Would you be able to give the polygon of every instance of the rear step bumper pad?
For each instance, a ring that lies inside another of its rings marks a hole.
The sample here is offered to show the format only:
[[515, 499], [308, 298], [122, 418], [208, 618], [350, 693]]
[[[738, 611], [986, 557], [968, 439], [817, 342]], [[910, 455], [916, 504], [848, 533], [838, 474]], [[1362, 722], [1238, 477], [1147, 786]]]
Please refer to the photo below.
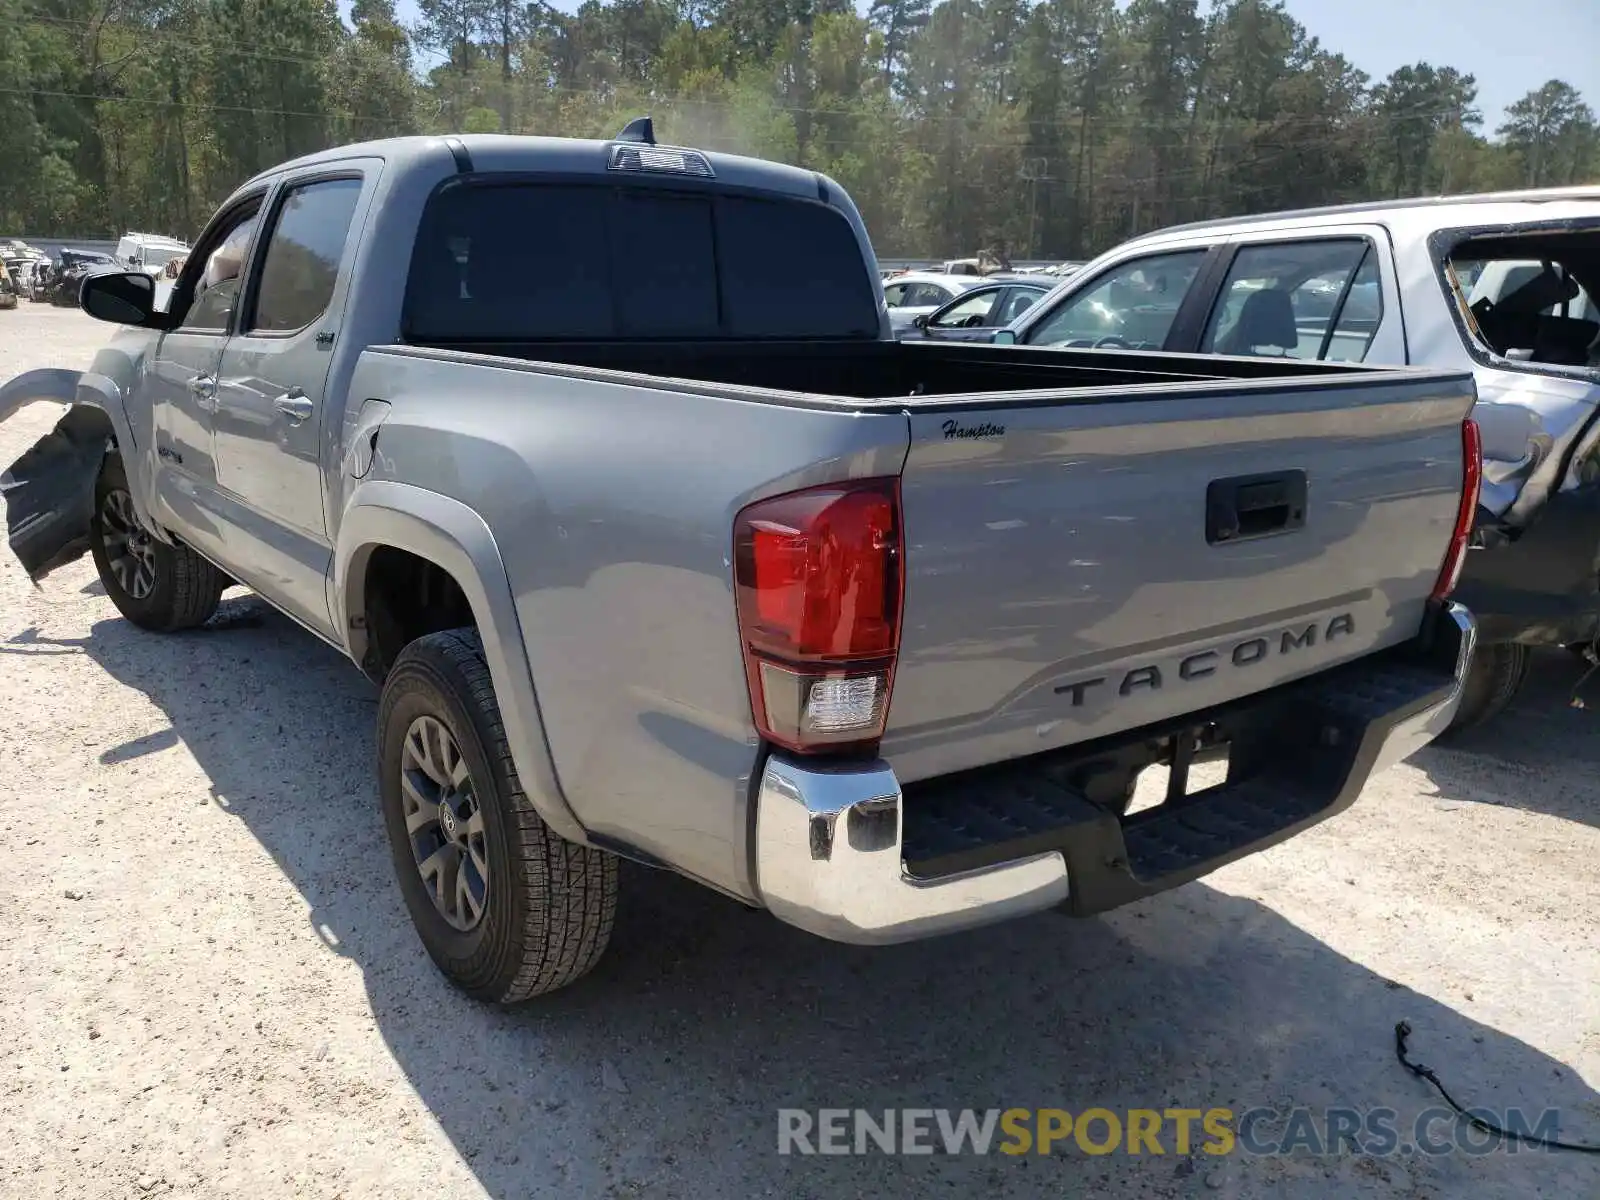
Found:
[[1270, 709], [1246, 776], [1123, 819], [1054, 781], [1049, 763], [1035, 760], [914, 786], [909, 799], [887, 763], [815, 764], [779, 754], [769, 756], [760, 781], [756, 819], [756, 876], [761, 899], [778, 918], [823, 937], [850, 943], [887, 944], [949, 933], [1064, 904], [1073, 915], [1093, 915], [1186, 882], [1277, 843], [1351, 805], [1371, 775], [1417, 751], [1444, 730], [1455, 715], [1476, 638], [1473, 616], [1459, 604], [1443, 608], [1426, 658], [1375, 656], [1263, 695], [1233, 712]]

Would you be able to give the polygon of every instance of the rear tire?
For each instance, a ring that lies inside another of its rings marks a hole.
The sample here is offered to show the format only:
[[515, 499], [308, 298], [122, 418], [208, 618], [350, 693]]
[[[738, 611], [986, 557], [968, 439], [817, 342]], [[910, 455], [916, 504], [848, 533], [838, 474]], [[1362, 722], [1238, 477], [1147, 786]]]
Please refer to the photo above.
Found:
[[91, 523], [90, 549], [102, 584], [119, 613], [135, 625], [155, 632], [173, 632], [201, 625], [215, 613], [225, 583], [215, 567], [187, 546], [160, 542], [138, 523], [122, 459], [114, 451], [106, 457], [96, 484], [94, 516]]
[[378, 720], [381, 801], [400, 890], [425, 949], [446, 978], [475, 998], [501, 1004], [514, 1003], [564, 987], [591, 971], [604, 952], [614, 923], [619, 865], [611, 854], [566, 841], [546, 826], [520, 786], [477, 631], [467, 628], [427, 635], [407, 645], [384, 681]]
[[1469, 667], [1461, 703], [1447, 732], [1452, 734], [1481, 726], [1500, 714], [1509, 704], [1525, 681], [1531, 662], [1531, 652], [1527, 646], [1516, 643], [1496, 643], [1479, 647]]

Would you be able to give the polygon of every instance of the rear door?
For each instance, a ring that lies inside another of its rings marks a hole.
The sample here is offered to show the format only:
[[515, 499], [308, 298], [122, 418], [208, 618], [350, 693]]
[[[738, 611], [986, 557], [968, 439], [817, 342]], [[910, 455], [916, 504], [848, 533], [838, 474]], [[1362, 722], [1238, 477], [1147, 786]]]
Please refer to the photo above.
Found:
[[231, 562], [246, 564], [255, 572], [249, 584], [301, 619], [324, 631], [329, 624], [324, 587], [331, 553], [324, 513], [323, 440], [337, 432], [325, 389], [359, 226], [377, 176], [376, 162], [340, 165], [286, 178], [271, 201], [253, 261], [237, 332], [227, 345], [220, 364], [214, 425], [218, 484], [225, 502]]

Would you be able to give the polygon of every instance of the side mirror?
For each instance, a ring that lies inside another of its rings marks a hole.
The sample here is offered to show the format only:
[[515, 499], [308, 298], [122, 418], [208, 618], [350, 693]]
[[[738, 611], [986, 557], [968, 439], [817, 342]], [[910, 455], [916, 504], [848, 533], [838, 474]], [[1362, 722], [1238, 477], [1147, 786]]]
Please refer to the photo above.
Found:
[[926, 329], [929, 322], [929, 314], [919, 314], [913, 318], [912, 324], [919, 329]]
[[1012, 345], [1016, 343], [1016, 334], [1009, 329], [1002, 329], [995, 332], [991, 339], [992, 344], [1001, 345]]
[[155, 280], [145, 273], [129, 271], [87, 275], [81, 283], [79, 298], [81, 308], [95, 318], [116, 324], [160, 328], [165, 328], [164, 314], [156, 309]]

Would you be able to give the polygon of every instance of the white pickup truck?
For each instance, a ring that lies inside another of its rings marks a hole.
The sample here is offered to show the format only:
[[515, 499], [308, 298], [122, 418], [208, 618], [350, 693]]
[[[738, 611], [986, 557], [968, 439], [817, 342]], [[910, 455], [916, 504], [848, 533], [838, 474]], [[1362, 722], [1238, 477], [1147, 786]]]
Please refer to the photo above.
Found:
[[[672, 869], [824, 937], [872, 943], [927, 936], [1054, 905], [1089, 914], [1184, 883], [1346, 809], [1372, 773], [1430, 740], [1454, 715], [1474, 637], [1471, 614], [1450, 600], [1476, 499], [1479, 456], [1466, 373], [901, 343], [893, 339], [874, 256], [855, 206], [833, 180], [798, 168], [656, 144], [646, 121], [611, 142], [509, 137], [415, 138], [345, 147], [282, 165], [240, 186], [204, 231], [163, 309], [147, 273], [93, 274], [81, 285], [82, 307], [119, 328], [88, 371], [33, 371], [0, 388], [0, 415], [37, 398], [72, 407], [4, 477], [10, 545], [35, 579], [88, 549], [114, 605], [137, 626], [168, 633], [203, 625], [235, 580], [343, 652], [379, 687], [377, 789], [401, 891], [424, 945], [447, 976], [473, 995], [504, 1003], [561, 987], [594, 965], [612, 929], [619, 856]], [[1135, 776], [1158, 761], [1172, 768], [1166, 803], [1130, 813]], [[1190, 788], [1190, 762], [1226, 756], [1226, 782]], [[802, 274], [771, 271], [775, 245], [806, 265]]]

